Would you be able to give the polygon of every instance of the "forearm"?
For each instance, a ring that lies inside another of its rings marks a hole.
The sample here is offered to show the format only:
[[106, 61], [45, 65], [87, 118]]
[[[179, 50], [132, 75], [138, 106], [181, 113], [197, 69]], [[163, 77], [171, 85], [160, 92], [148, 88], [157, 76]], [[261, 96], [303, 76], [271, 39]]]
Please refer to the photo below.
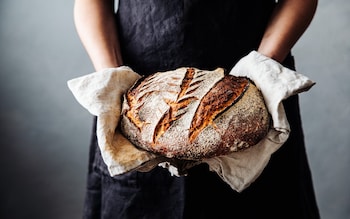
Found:
[[277, 61], [282, 62], [295, 44], [308, 27], [315, 13], [317, 5], [317, 0], [281, 0], [277, 5], [269, 23], [266, 30], [260, 45], [257, 51]]
[[122, 59], [121, 57], [117, 30], [114, 18], [114, 0], [76, 0], [74, 8], [74, 19], [78, 34], [96, 70], [100, 70], [104, 68], [115, 67], [122, 65]]

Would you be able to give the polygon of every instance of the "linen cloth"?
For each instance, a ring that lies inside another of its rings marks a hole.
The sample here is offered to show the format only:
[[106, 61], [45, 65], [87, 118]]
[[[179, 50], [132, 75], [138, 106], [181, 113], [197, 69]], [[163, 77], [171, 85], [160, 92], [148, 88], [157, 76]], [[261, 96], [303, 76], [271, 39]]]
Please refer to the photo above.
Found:
[[236, 76], [242, 76], [250, 78], [262, 93], [269, 112], [272, 116], [273, 124], [266, 137], [256, 145], [242, 151], [194, 162], [174, 163], [168, 159], [137, 148], [128, 141], [118, 130], [119, 119], [123, 94], [127, 91], [140, 76], [130, 68], [126, 66], [115, 68], [110, 68], [72, 79], [67, 82], [69, 88], [78, 102], [93, 115], [97, 116], [97, 127], [96, 134], [102, 157], [107, 166], [111, 176], [122, 174], [135, 170], [148, 171], [158, 165], [165, 167], [174, 175], [181, 176], [187, 169], [200, 163], [207, 163], [212, 171], [216, 172], [231, 188], [239, 192], [243, 191], [260, 175], [273, 153], [280, 148], [289, 137], [290, 127], [282, 104], [283, 100], [293, 95], [309, 90], [315, 83], [305, 76], [287, 68], [275, 61], [255, 51], [254, 50], [238, 62], [229, 73]]

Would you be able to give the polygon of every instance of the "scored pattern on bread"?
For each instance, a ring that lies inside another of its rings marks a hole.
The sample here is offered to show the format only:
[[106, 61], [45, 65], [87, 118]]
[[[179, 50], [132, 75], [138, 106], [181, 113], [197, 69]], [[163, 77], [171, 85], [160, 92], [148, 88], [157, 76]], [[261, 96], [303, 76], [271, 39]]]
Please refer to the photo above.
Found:
[[182, 80], [182, 77], [176, 77], [174, 76], [170, 78], [172, 82], [167, 82], [167, 90], [161, 89], [154, 85], [159, 84], [163, 84], [166, 79], [159, 74], [155, 74], [148, 77], [144, 77], [137, 81], [135, 85], [129, 91], [126, 96], [126, 99], [129, 106], [132, 106], [126, 111], [126, 115], [137, 128], [138, 128], [140, 132], [145, 124], [149, 123], [142, 118], [140, 118], [139, 111], [144, 105], [147, 102], [143, 101], [150, 96], [159, 93], [163, 93], [165, 92], [174, 94], [172, 95], [177, 95], [177, 90], [173, 88], [179, 85], [173, 81], [178, 81]]
[[230, 106], [239, 100], [240, 97], [242, 96], [249, 85], [249, 80], [245, 78], [240, 77], [240, 78], [233, 76], [229, 75], [220, 80], [216, 84], [202, 99], [193, 118], [191, 125], [189, 139], [192, 143], [198, 135], [203, 129], [209, 125], [216, 125], [212, 123], [216, 117]]
[[150, 76], [139, 79], [124, 95], [120, 128], [123, 134], [137, 147], [169, 158], [195, 160], [227, 154], [253, 146], [265, 136], [269, 130], [270, 118], [261, 93], [248, 78], [226, 75], [224, 69], [220, 68], [211, 71], [192, 68], [180, 68], [172, 71], [154, 73]]
[[[153, 143], [156, 143], [157, 141], [168, 129], [171, 126], [172, 122], [177, 120], [187, 112], [184, 108], [188, 107], [191, 102], [198, 99], [197, 97], [193, 96], [187, 96], [193, 92], [199, 87], [200, 82], [192, 84], [191, 83], [194, 77], [195, 72], [193, 68], [189, 68], [186, 72], [181, 84], [179, 93], [175, 101], [167, 99], [163, 100], [170, 106], [167, 112], [163, 114], [163, 117], [159, 121], [156, 127], [154, 132]], [[176, 83], [171, 85], [176, 86]]]

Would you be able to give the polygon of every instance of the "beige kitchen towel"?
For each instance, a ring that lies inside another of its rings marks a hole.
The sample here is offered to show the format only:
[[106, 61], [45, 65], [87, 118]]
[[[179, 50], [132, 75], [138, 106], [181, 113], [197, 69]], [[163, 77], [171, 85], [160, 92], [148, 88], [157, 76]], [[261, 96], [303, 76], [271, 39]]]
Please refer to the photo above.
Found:
[[305, 76], [283, 66], [274, 60], [255, 51], [253, 51], [241, 59], [232, 69], [229, 74], [236, 76], [242, 76], [250, 78], [261, 92], [264, 98], [268, 110], [272, 117], [273, 124], [266, 137], [256, 145], [245, 150], [227, 155], [213, 158], [203, 161], [208, 163], [212, 171], [214, 171], [236, 191], [242, 191], [250, 185], [261, 173], [267, 164], [272, 154], [282, 146], [288, 138], [291, 130], [287, 119], [282, 101], [293, 95], [309, 90], [315, 83]]
[[[173, 175], [180, 176], [186, 169], [203, 162], [208, 163], [211, 170], [215, 172], [227, 183], [235, 190], [240, 192], [249, 186], [260, 174], [268, 162], [272, 153], [282, 146], [287, 139], [289, 135], [290, 128], [283, 109], [282, 100], [287, 98], [292, 95], [305, 91], [311, 87], [314, 83], [304, 76], [298, 73], [285, 68], [276, 62], [270, 62], [270, 59], [265, 60], [260, 54], [253, 52], [241, 60], [230, 73], [237, 76], [245, 76], [253, 80], [256, 85], [262, 92], [273, 120], [273, 126], [266, 137], [256, 145], [243, 151], [237, 152], [224, 156], [217, 157], [194, 162], [184, 162], [168, 159], [137, 148], [133, 145], [118, 131], [118, 127], [122, 98], [125, 92], [140, 76], [129, 68], [125, 66], [117, 68], [106, 69], [73, 79], [68, 81], [68, 86], [79, 103], [92, 114], [97, 116], [97, 136], [103, 159], [107, 166], [111, 176], [122, 174], [133, 170], [148, 171], [158, 165], [168, 169]], [[265, 67], [256, 67], [262, 70], [251, 72], [250, 70], [246, 71], [251, 65], [262, 65], [262, 63], [275, 70], [266, 71]]]
[[102, 157], [109, 171], [112, 176], [124, 173], [139, 167], [139, 166], [156, 157], [156, 156], [148, 152], [139, 150], [132, 145], [125, 137], [121, 135], [117, 128], [120, 116], [122, 103], [122, 96], [134, 83], [134, 82], [141, 77], [130, 68], [125, 66], [123, 66], [116, 68], [109, 68], [73, 79], [67, 82], [69, 88], [78, 102], [93, 115], [97, 116], [97, 121], [96, 134]]

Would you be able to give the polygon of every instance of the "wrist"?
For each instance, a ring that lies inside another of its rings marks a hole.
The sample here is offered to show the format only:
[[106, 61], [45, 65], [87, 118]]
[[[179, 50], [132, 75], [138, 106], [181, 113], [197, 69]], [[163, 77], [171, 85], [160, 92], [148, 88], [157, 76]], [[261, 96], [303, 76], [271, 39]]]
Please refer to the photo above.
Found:
[[96, 71], [98, 71], [102, 69], [111, 68], [115, 68], [120, 66], [123, 65], [121, 58], [116, 58], [110, 57], [112, 58], [106, 58], [99, 60], [93, 60], [93, 65]]
[[290, 51], [277, 51], [266, 49], [259, 47], [260, 48], [256, 51], [259, 53], [280, 63], [284, 61], [284, 60], [287, 56], [289, 52]]

